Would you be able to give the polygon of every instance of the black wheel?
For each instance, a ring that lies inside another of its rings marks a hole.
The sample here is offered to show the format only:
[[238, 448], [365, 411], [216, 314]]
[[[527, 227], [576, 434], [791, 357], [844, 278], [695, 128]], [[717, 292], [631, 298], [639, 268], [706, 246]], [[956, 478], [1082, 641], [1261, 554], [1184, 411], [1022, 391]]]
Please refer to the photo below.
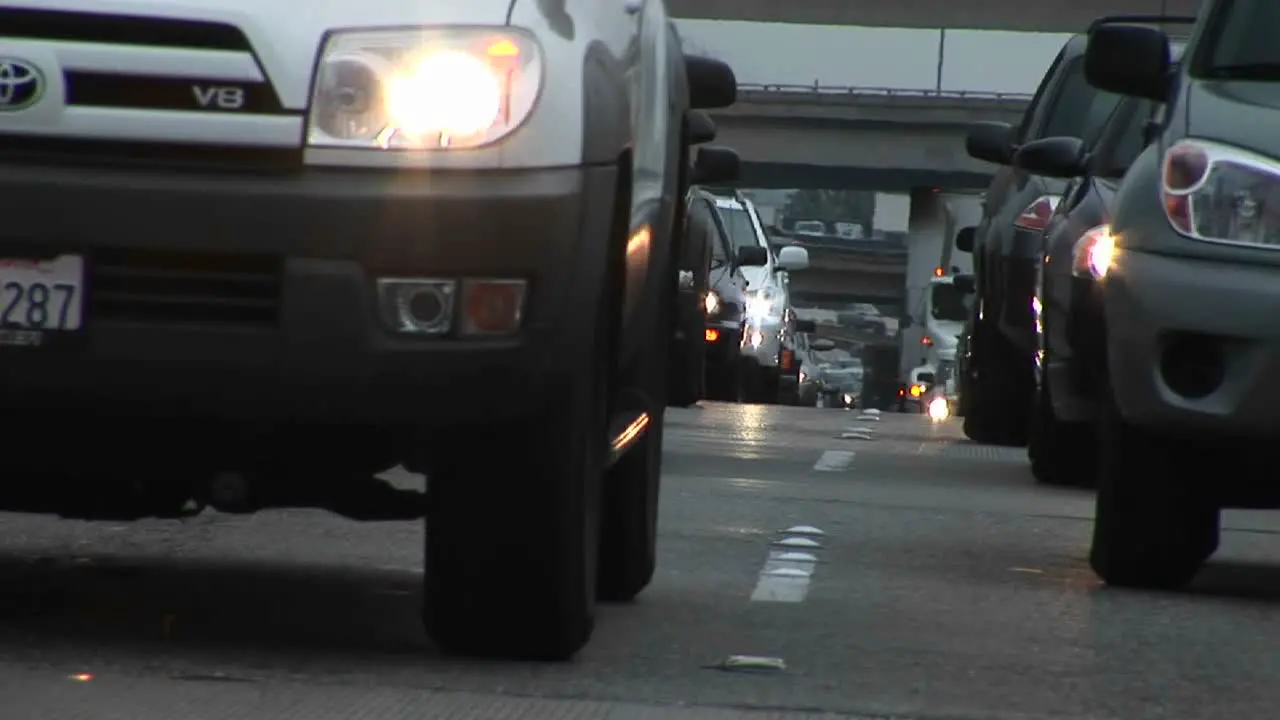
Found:
[[623, 456], [607, 473], [605, 483], [597, 591], [600, 600], [611, 602], [629, 602], [650, 584], [656, 567], [657, 524], [664, 427], [664, 416], [660, 414], [651, 417], [644, 437]]
[[1096, 484], [1096, 439], [1093, 427], [1086, 423], [1069, 423], [1058, 420], [1053, 411], [1051, 388], [1046, 379], [1041, 379], [1032, 410], [1027, 449], [1033, 475], [1037, 481], [1045, 484], [1090, 487]]
[[[594, 625], [601, 520], [602, 484], [606, 452], [612, 315], [603, 295], [597, 307], [594, 337], [584, 343], [584, 365], [549, 379], [548, 404], [530, 414], [531, 421], [434, 436], [437, 450], [428, 463], [431, 505], [426, 527], [424, 622], [427, 632], [444, 651], [461, 655], [530, 660], [561, 660], [570, 658], [590, 640]], [[470, 452], [483, 438], [495, 443], [491, 452]]]
[[674, 319], [674, 325], [668, 320], [676, 337], [669, 347], [670, 364], [667, 372], [668, 384], [668, 404], [675, 407], [689, 407], [705, 396], [704, 380], [706, 373], [706, 351], [704, 338], [706, 315], [703, 303], [708, 289], [711, 255], [711, 248], [703, 231], [685, 234], [682, 251], [686, 259], [679, 264], [693, 274], [693, 287], [677, 294], [674, 313], [667, 316]]
[[650, 399], [651, 410], [645, 435], [622, 456], [605, 475], [597, 593], [600, 600], [614, 602], [630, 601], [651, 583], [656, 564], [657, 524], [664, 427], [663, 403], [659, 399], [667, 383], [665, 359], [667, 352], [663, 328], [668, 327], [673, 293], [659, 303], [653, 342], [648, 348], [648, 357], [641, 361], [634, 386], [640, 388]]
[[1035, 382], [1032, 359], [1013, 346], [989, 320], [975, 320], [973, 336], [973, 376], [967, 384], [963, 428], [966, 435], [976, 442], [1012, 446], [1021, 446], [1027, 443], [1027, 427]]
[[1188, 584], [1218, 546], [1220, 531], [1220, 510], [1203, 489], [1194, 485], [1188, 468], [1200, 465], [1185, 443], [1161, 437], [1127, 423], [1112, 402], [1107, 403], [1099, 429], [1098, 488], [1090, 563], [1097, 575], [1111, 586], [1175, 590]]

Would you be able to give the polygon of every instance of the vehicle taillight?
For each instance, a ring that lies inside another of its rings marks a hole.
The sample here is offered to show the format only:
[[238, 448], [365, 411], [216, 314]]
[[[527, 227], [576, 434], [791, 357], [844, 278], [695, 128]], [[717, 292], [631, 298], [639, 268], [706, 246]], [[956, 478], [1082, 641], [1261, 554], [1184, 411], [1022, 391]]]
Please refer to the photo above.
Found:
[[1046, 195], [1038, 198], [1024, 209], [1014, 222], [1016, 228], [1038, 232], [1044, 230], [1053, 214], [1060, 200], [1060, 196]]
[[1104, 224], [1092, 228], [1084, 233], [1076, 242], [1073, 248], [1072, 265], [1072, 272], [1075, 277], [1101, 279], [1105, 276], [1114, 263], [1115, 249], [1115, 238], [1111, 233], [1109, 225]]

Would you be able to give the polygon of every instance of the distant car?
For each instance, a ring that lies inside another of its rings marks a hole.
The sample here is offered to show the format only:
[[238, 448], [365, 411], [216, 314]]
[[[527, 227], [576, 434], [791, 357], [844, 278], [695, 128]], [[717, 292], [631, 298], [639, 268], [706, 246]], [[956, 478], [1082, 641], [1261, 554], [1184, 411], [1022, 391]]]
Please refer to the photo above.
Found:
[[702, 298], [702, 351], [704, 359], [706, 397], [711, 400], [745, 402], [747, 390], [746, 363], [741, 351], [744, 340], [748, 284], [744, 269], [767, 264], [767, 250], [758, 246], [734, 247], [723, 218], [717, 211], [715, 196], [701, 189], [694, 188], [689, 205], [690, 219], [703, 235], [710, 250], [707, 289]]
[[1035, 341], [1032, 307], [1036, 269], [1041, 259], [1040, 238], [1045, 226], [1061, 198], [1066, 183], [1060, 179], [1029, 173], [1013, 165], [1013, 150], [1039, 138], [1061, 136], [1088, 138], [1095, 136], [1119, 101], [1119, 96], [1092, 88], [1084, 77], [1084, 55], [1088, 40], [1082, 33], [1069, 38], [1044, 75], [1034, 98], [1018, 127], [996, 122], [975, 123], [968, 136], [965, 149], [972, 157], [1000, 165], [986, 193], [983, 216], [970, 242], [957, 250], [972, 252], [977, 291], [970, 348], [971, 386], [961, 390], [967, 401], [963, 431], [975, 441], [1017, 446], [1026, 444], [1029, 413], [1035, 387], [1034, 363]]
[[1138, 98], [1124, 98], [1095, 143], [1088, 144], [1071, 137], [1047, 138], [1030, 143], [1018, 151], [1018, 163], [1038, 173], [1073, 180], [1065, 200], [1048, 225], [1044, 239], [1044, 261], [1037, 281], [1038, 337], [1037, 390], [1030, 426], [1028, 452], [1034, 477], [1041, 482], [1056, 484], [1093, 485], [1096, 473], [1095, 395], [1105, 369], [1089, 364], [1104, 357], [1104, 324], [1096, 281], [1089, 267], [1098, 242], [1107, 242], [1115, 195], [1122, 178], [1147, 145], [1147, 126], [1164, 109], [1161, 104]]

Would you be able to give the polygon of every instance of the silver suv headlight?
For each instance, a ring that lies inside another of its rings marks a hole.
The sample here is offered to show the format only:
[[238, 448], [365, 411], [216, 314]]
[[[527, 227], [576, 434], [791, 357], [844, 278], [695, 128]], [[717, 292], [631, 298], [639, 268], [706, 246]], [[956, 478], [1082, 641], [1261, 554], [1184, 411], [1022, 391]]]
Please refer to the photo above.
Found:
[[539, 45], [533, 36], [519, 29], [466, 27], [337, 31], [328, 36], [321, 50], [314, 80], [306, 138], [310, 147], [409, 150], [445, 150], [453, 148], [474, 148], [490, 144], [514, 132], [532, 113], [542, 86], [543, 64]]
[[749, 318], [757, 320], [780, 318], [785, 309], [786, 298], [784, 294], [768, 289], [763, 289], [749, 293], [746, 310]]
[[1162, 170], [1162, 199], [1167, 218], [1175, 230], [1189, 237], [1204, 241], [1280, 248], [1280, 162], [1246, 150], [1208, 141], [1189, 139], [1174, 143], [1165, 153]]

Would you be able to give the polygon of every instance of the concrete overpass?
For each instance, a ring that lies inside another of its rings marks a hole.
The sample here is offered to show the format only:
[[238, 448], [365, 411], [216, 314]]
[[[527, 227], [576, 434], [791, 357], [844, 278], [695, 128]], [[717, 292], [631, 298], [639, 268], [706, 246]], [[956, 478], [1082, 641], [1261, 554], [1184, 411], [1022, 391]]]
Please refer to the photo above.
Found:
[[1036, 2], [1029, 0], [786, 0], [666, 0], [671, 11], [678, 18], [882, 27], [980, 29], [1043, 32], [1075, 32], [1083, 30], [1094, 18], [1106, 15], [1143, 13], [1195, 14], [1201, 3], [1197, 0], [1074, 0], [1068, 2]]
[[811, 86], [743, 85], [735, 106], [712, 113], [718, 127], [717, 143], [736, 149], [743, 159], [742, 186], [764, 188], [840, 188], [906, 192], [916, 187], [983, 188], [989, 183], [993, 167], [968, 157], [963, 148], [968, 125], [977, 120], [1019, 121], [1031, 98], [1023, 94]]
[[905, 282], [909, 253], [908, 247], [903, 244], [886, 246], [884, 241], [847, 241], [818, 244], [797, 238], [809, 253], [811, 267], [791, 274], [790, 288], [795, 302], [800, 306], [813, 307], [838, 307], [853, 303], [870, 303], [882, 307], [900, 309], [906, 306], [906, 291]]

